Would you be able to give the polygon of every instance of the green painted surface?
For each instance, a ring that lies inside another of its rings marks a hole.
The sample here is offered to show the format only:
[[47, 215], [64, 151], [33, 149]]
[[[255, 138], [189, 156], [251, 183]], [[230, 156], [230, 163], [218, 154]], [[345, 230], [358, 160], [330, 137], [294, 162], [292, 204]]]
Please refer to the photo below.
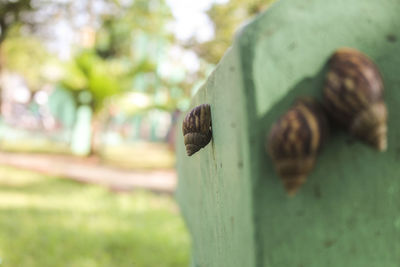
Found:
[[[190, 158], [185, 155], [181, 135], [178, 141], [178, 160], [179, 182], [177, 196], [193, 239], [194, 266], [270, 266], [274, 267], [305, 266], [398, 267], [400, 262], [400, 125], [398, 121], [400, 101], [400, 2], [396, 0], [333, 0], [281, 0], [245, 27], [238, 36], [233, 45], [209, 79], [193, 100], [192, 107], [201, 103], [210, 103], [212, 108], [213, 142]], [[369, 55], [376, 63], [381, 71], [385, 82], [385, 97], [389, 112], [388, 152], [382, 153], [376, 152], [343, 132], [334, 130], [318, 159], [316, 167], [305, 184], [294, 198], [287, 197], [265, 150], [265, 137], [271, 125], [292, 103], [298, 95], [313, 95], [320, 98], [327, 60], [334, 50], [342, 46], [354, 47]], [[234, 225], [230, 220], [233, 216]]]
[[178, 163], [179, 181], [177, 195], [182, 211], [194, 238], [193, 247], [194, 267], [213, 266], [254, 266], [255, 261], [254, 254], [252, 207], [252, 185], [249, 166], [244, 161], [249, 158], [248, 151], [245, 114], [243, 102], [244, 94], [242, 87], [243, 82], [240, 74], [238, 52], [235, 46], [224, 58], [217, 70], [210, 77], [207, 83], [199, 92], [193, 100], [193, 106], [203, 103], [209, 103], [211, 107], [213, 126], [213, 140], [204, 148], [189, 158], [186, 154], [181, 133], [177, 141], [179, 159]]

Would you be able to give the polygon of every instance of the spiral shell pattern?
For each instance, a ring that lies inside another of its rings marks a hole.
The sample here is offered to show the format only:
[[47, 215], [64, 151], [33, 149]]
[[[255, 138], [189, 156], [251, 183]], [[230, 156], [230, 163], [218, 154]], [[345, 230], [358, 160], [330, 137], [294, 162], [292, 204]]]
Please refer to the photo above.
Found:
[[211, 124], [211, 110], [209, 104], [203, 104], [194, 108], [188, 113], [184, 119], [182, 127], [183, 134], [184, 138], [184, 142], [188, 156], [191, 156], [209, 143], [212, 137]]
[[381, 151], [387, 150], [387, 109], [383, 97], [384, 87], [381, 75], [376, 65], [366, 56], [357, 50], [349, 48], [341, 48], [334, 53], [329, 62], [329, 70], [327, 74], [324, 89], [324, 104], [330, 116], [337, 122], [349, 130], [353, 135]]
[[328, 125], [326, 117], [320, 104], [314, 100], [308, 98], [298, 100], [271, 128], [268, 138], [267, 149], [274, 163], [277, 173], [281, 178], [288, 195], [294, 195], [302, 184], [305, 183], [307, 176], [313, 168], [315, 163], [317, 154], [328, 134]]

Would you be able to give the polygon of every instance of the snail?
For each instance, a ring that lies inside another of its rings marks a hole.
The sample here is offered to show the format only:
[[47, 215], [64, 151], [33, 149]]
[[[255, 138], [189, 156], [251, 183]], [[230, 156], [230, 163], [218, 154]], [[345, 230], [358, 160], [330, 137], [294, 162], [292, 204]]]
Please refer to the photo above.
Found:
[[305, 183], [307, 176], [313, 168], [319, 151], [328, 134], [328, 123], [323, 108], [317, 101], [310, 98], [304, 98], [296, 101], [292, 107], [272, 126], [268, 138], [267, 149], [275, 165], [276, 170], [282, 180], [287, 193], [291, 196], [295, 195], [302, 184]]
[[188, 113], [184, 119], [182, 127], [184, 138], [184, 143], [186, 147], [187, 155], [191, 156], [209, 143], [212, 137], [211, 124], [211, 110], [209, 104], [203, 104], [194, 108]]
[[364, 54], [352, 48], [341, 48], [334, 53], [329, 62], [329, 69], [326, 77], [324, 89], [324, 104], [329, 115], [337, 122], [349, 130], [351, 134], [381, 151], [387, 150], [387, 109], [383, 97], [384, 88], [382, 78], [375, 64]]

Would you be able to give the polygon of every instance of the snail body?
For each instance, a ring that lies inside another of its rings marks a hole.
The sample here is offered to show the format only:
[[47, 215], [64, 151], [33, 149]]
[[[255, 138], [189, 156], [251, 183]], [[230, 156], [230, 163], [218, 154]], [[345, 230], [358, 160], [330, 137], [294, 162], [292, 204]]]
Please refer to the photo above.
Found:
[[267, 149], [275, 165], [276, 171], [281, 178], [288, 195], [294, 195], [302, 184], [305, 183], [307, 176], [313, 168], [316, 160], [316, 157], [323, 143], [327, 136], [328, 130], [328, 125], [326, 117], [320, 104], [312, 99], [301, 99], [296, 102], [271, 128], [268, 138], [268, 144]]
[[212, 137], [211, 124], [211, 110], [209, 104], [202, 104], [192, 109], [185, 117], [183, 122], [182, 129], [184, 137], [184, 142], [186, 149], [187, 155], [191, 156], [209, 143]]
[[383, 97], [384, 88], [382, 78], [375, 64], [366, 56], [357, 50], [349, 48], [341, 48], [334, 53], [329, 62], [329, 70], [326, 77], [324, 89], [324, 104], [330, 116], [337, 122], [349, 130], [353, 135], [381, 151], [386, 150], [387, 144], [387, 109]]

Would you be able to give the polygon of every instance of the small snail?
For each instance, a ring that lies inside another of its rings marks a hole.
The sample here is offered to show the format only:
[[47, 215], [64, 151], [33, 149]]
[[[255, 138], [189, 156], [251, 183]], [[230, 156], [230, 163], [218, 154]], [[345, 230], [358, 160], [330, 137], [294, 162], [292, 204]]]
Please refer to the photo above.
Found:
[[381, 151], [387, 150], [387, 109], [383, 99], [383, 90], [384, 90], [382, 78], [375, 64], [366, 56], [357, 50], [349, 48], [341, 48], [334, 53], [329, 62], [330, 68], [327, 74], [324, 89], [324, 104], [330, 116], [340, 124], [347, 128], [352, 134]]
[[267, 148], [276, 168], [277, 172], [283, 181], [284, 186], [288, 194], [292, 196], [296, 193], [299, 188], [306, 180], [306, 178], [313, 168], [315, 163], [317, 154], [327, 136], [328, 130], [328, 125], [326, 117], [321, 105], [315, 100], [309, 98], [305, 98], [296, 101], [292, 107], [272, 126], [268, 139], [268, 144]]
[[192, 155], [202, 148], [206, 146], [210, 141], [212, 137], [211, 124], [211, 110], [209, 104], [203, 104], [194, 108], [188, 113], [184, 119], [182, 127], [184, 138], [184, 142], [188, 156]]

